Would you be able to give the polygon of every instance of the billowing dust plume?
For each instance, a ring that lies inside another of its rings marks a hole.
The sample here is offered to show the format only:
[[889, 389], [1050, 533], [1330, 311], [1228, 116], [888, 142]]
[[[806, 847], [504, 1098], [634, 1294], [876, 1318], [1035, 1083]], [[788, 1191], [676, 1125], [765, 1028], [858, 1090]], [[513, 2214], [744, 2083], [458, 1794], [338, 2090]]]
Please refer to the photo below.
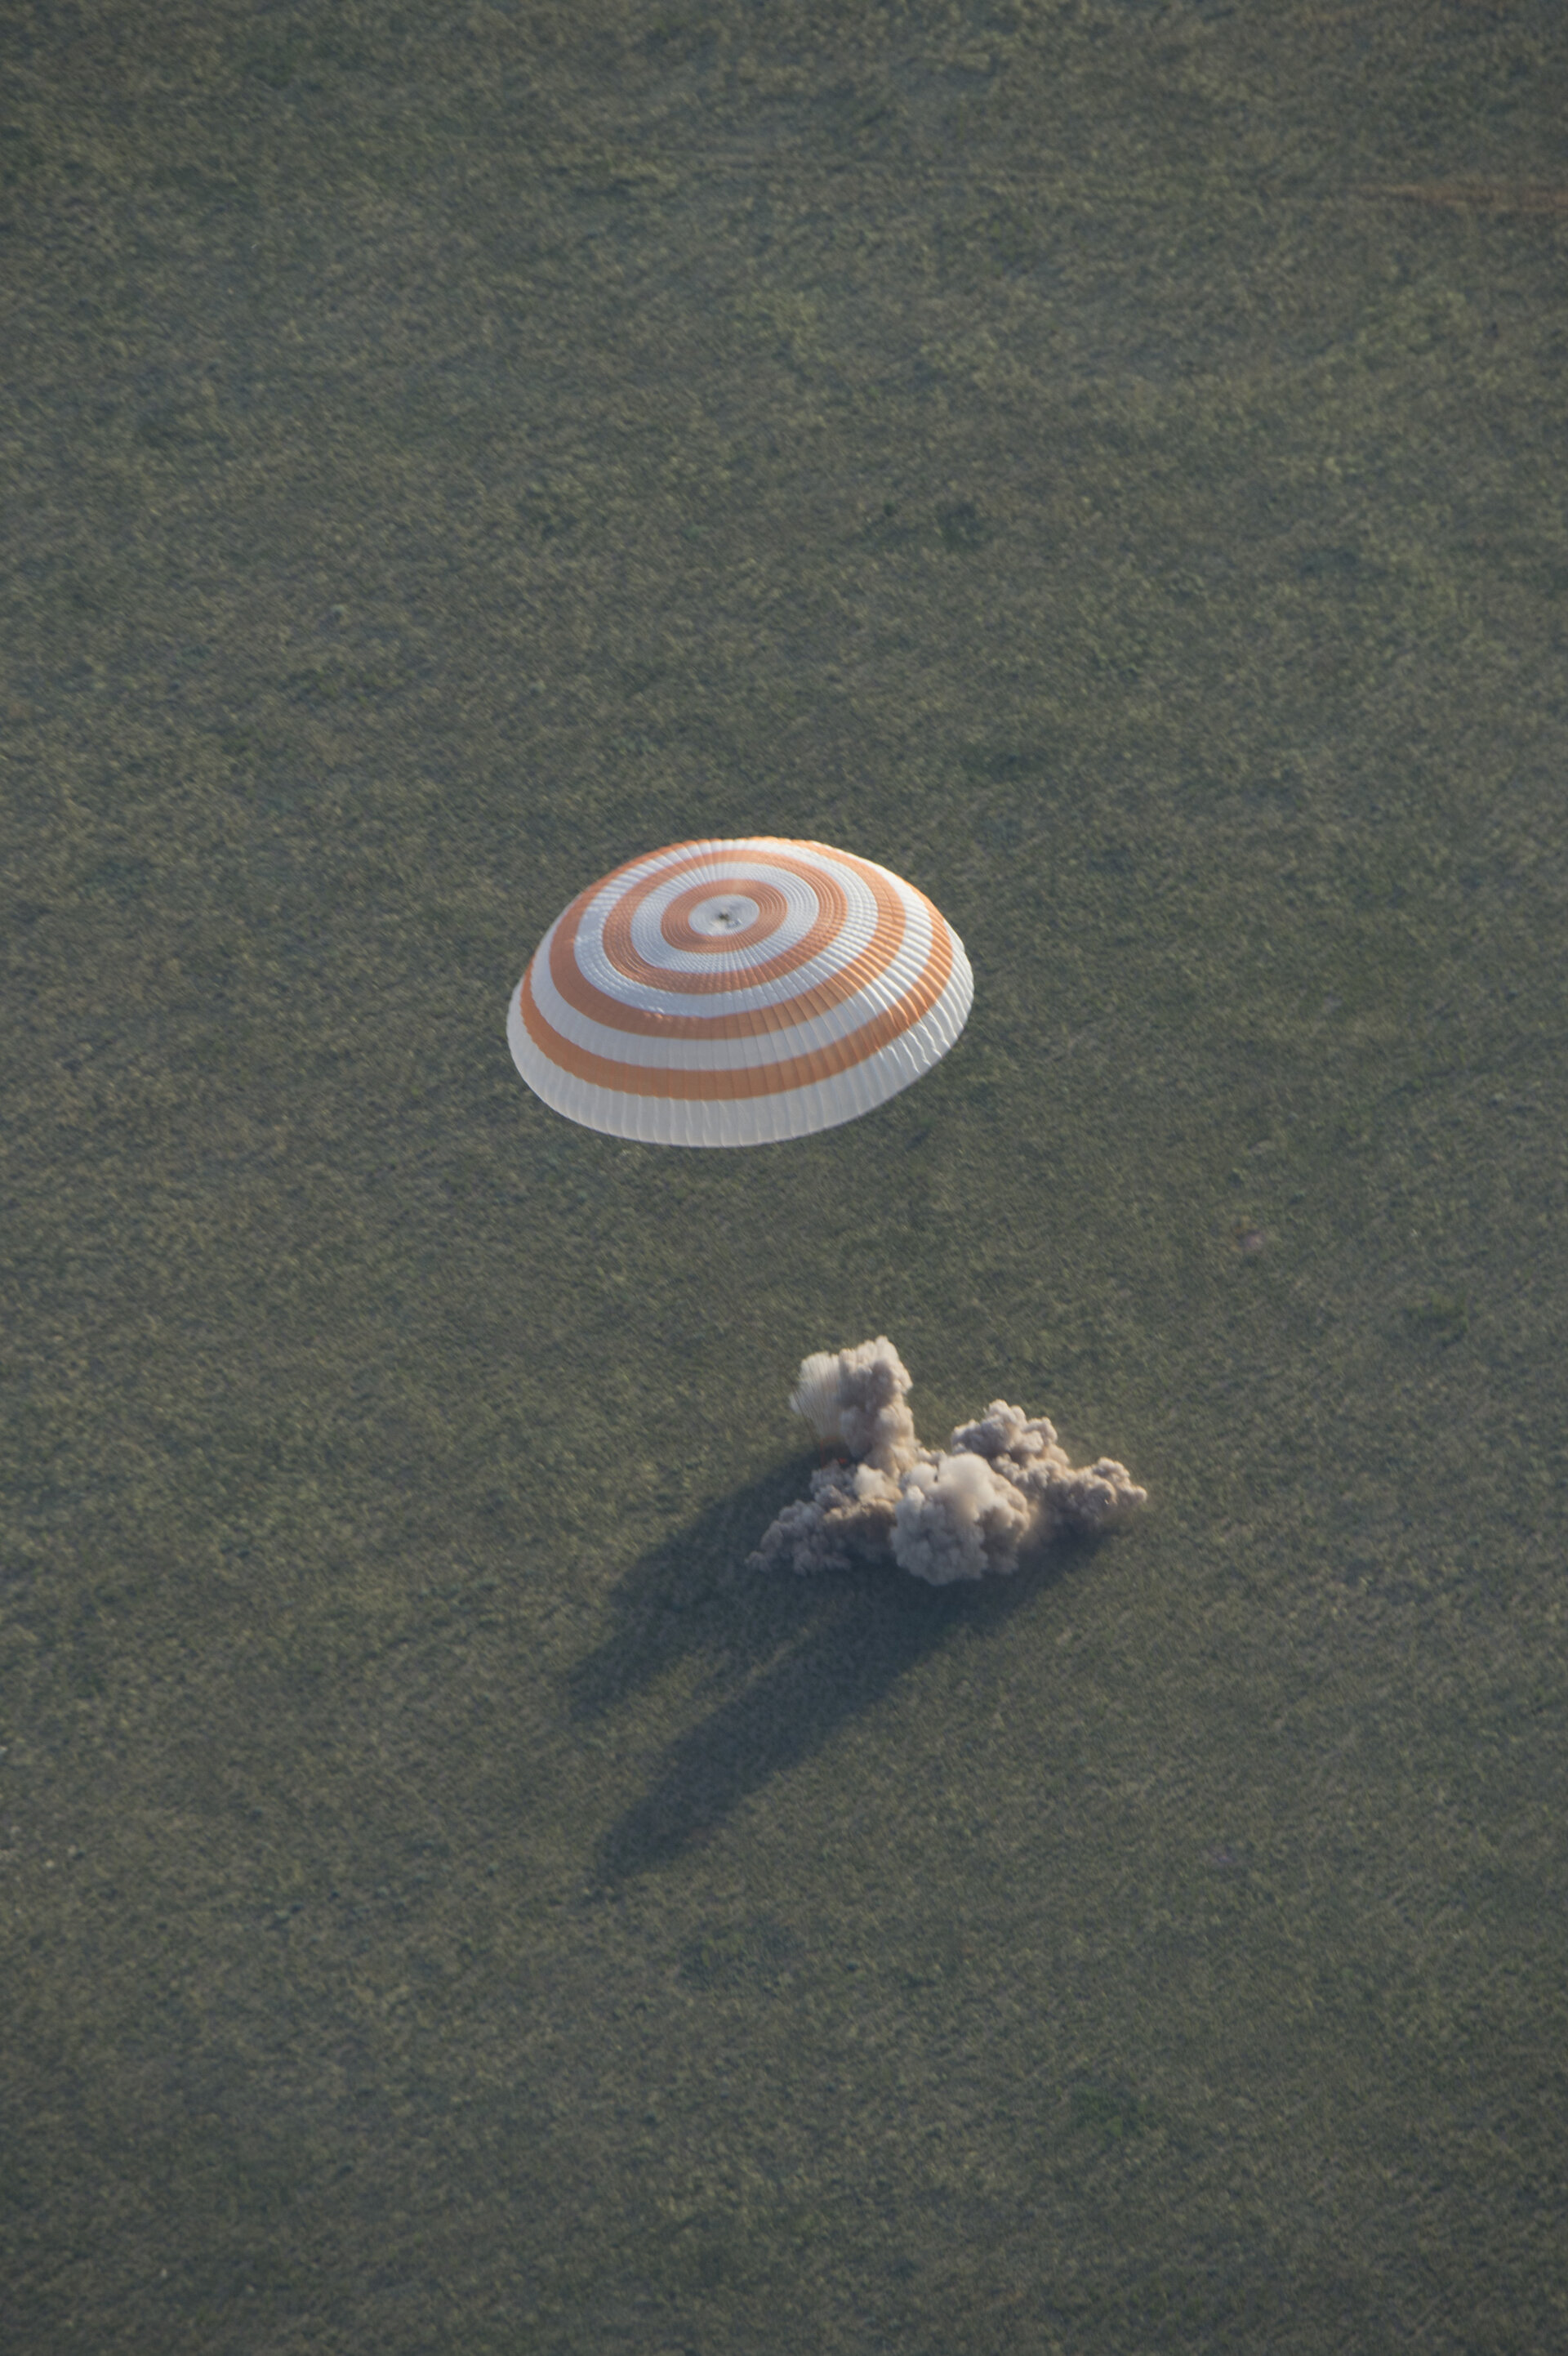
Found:
[[1067, 1531], [1094, 1533], [1115, 1525], [1147, 1500], [1124, 1466], [1109, 1458], [1081, 1469], [1072, 1466], [1050, 1421], [998, 1400], [979, 1419], [955, 1428], [946, 1451], [932, 1451], [918, 1441], [907, 1399], [912, 1379], [886, 1336], [836, 1353], [820, 1353], [804, 1360], [791, 1402], [827, 1448], [841, 1449], [851, 1462], [832, 1462], [812, 1475], [810, 1497], [787, 1505], [769, 1528], [751, 1561], [763, 1567], [784, 1562], [798, 1572], [848, 1568], [853, 1559], [891, 1559], [934, 1585], [1015, 1569], [1021, 1553]]

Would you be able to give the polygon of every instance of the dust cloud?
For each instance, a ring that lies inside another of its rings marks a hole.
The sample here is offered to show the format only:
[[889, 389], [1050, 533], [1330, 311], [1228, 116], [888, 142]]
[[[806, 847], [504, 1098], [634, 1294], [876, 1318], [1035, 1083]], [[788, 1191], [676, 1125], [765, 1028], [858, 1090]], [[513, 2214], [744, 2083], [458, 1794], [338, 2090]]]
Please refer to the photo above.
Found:
[[784, 1566], [800, 1573], [847, 1569], [856, 1560], [891, 1560], [933, 1585], [1014, 1571], [1021, 1557], [1064, 1533], [1097, 1534], [1117, 1525], [1147, 1498], [1122, 1464], [1106, 1457], [1087, 1467], [1072, 1467], [1050, 1421], [997, 1399], [981, 1418], [955, 1428], [944, 1451], [921, 1445], [907, 1401], [912, 1379], [891, 1342], [883, 1336], [838, 1352], [816, 1354], [804, 1360], [791, 1401], [825, 1449], [842, 1452], [812, 1475], [810, 1495], [784, 1508], [750, 1559], [757, 1567]]

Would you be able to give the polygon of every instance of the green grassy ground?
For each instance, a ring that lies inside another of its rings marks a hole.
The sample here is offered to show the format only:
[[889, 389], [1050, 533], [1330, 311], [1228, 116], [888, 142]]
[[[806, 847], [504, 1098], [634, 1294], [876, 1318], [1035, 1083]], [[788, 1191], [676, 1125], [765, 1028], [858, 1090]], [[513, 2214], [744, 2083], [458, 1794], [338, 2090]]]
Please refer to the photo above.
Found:
[[[1565, 2342], [1563, 1384], [1568, 52], [1549, 1], [900, 6], [125, 6], [9, 11], [0, 166], [6, 303], [5, 1477], [0, 1885], [9, 2114], [0, 2142], [6, 2308], [26, 2352], [675, 2351], [1540, 2351]], [[714, 1155], [626, 1148], [554, 1119], [507, 1058], [505, 994], [564, 900], [638, 848], [726, 830], [816, 835], [891, 864], [939, 899], [976, 966], [974, 1020], [939, 1071], [874, 1117], [802, 1146]], [[885, 1330], [910, 1363], [927, 1437], [1002, 1393], [1130, 1464], [1153, 1497], [1127, 1535], [963, 1596], [894, 1578], [759, 1580], [744, 1554], [807, 1467], [784, 1404], [799, 1355]]]

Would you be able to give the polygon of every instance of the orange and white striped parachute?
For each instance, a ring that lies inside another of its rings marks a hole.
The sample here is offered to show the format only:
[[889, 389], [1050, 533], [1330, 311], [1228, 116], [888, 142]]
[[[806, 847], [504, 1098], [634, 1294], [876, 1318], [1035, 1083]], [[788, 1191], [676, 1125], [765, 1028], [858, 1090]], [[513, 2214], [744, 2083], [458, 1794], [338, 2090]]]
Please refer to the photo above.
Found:
[[873, 1108], [920, 1077], [955, 1042], [970, 1011], [974, 980], [961, 941], [924, 894], [875, 863], [815, 842], [766, 838], [680, 842], [630, 862], [581, 894], [549, 929], [510, 1001], [507, 1041], [523, 1078], [556, 1111], [603, 1132], [651, 1143], [720, 1147], [779, 1141], [837, 1125]]

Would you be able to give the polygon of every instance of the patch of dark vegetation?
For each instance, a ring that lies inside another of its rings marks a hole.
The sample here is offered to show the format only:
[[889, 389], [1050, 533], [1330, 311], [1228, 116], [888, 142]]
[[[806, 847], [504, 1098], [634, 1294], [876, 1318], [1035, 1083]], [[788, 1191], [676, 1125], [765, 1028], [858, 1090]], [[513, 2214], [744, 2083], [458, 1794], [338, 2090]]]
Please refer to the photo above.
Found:
[[1468, 1327], [1468, 1303], [1464, 1294], [1434, 1291], [1406, 1305], [1403, 1312], [1406, 1328], [1414, 1338], [1445, 1347], [1461, 1340]]
[[1091, 2135], [1107, 2142], [1119, 2142], [1143, 2134], [1148, 2123], [1147, 2106], [1140, 2098], [1119, 2089], [1087, 2082], [1071, 2089], [1069, 2106], [1072, 2132]]
[[796, 1934], [770, 1917], [763, 1916], [749, 1923], [700, 1932], [682, 1944], [678, 1966], [680, 1978], [691, 1987], [712, 1991], [737, 1991], [751, 1988], [771, 1989], [803, 1955], [803, 1944]]
[[937, 523], [944, 547], [955, 552], [969, 552], [982, 547], [992, 537], [992, 526], [973, 500], [966, 499], [944, 505], [937, 509]]

